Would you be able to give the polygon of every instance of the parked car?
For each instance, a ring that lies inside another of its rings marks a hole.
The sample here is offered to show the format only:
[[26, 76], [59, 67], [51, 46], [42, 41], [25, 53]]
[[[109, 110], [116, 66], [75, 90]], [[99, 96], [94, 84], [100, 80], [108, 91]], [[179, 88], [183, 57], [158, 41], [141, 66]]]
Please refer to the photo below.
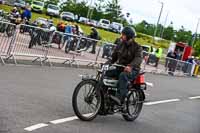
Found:
[[89, 19], [84, 17], [80, 17], [79, 19], [79, 23], [81, 23], [86, 24], [89, 20]]
[[98, 22], [95, 20], [88, 20], [87, 25], [95, 27], [97, 27]]
[[45, 18], [40, 17], [36, 19], [33, 23], [33, 25], [37, 25], [36, 26], [40, 24], [41, 25], [46, 25], [48, 28], [50, 24], [53, 24], [53, 20], [50, 20], [49, 18], [49, 20]]
[[0, 0], [0, 4], [4, 4], [6, 2], [4, 0]]
[[110, 26], [110, 21], [106, 19], [100, 19], [99, 23], [98, 24], [99, 27], [104, 29], [109, 30]]
[[31, 7], [33, 11], [42, 13], [42, 12], [44, 8], [44, 2], [40, 1], [33, 1], [31, 5]]
[[58, 6], [56, 5], [50, 4], [47, 6], [47, 10], [46, 14], [52, 16], [59, 16], [60, 10]]
[[23, 8], [23, 10], [26, 6], [26, 2], [22, 0], [16, 0], [14, 4], [14, 6]]
[[110, 30], [116, 33], [121, 33], [121, 32], [123, 28], [123, 24], [115, 22], [112, 22], [110, 26]]
[[62, 19], [68, 21], [74, 21], [75, 19], [75, 15], [73, 13], [69, 12], [62, 12], [60, 16], [61, 18]]

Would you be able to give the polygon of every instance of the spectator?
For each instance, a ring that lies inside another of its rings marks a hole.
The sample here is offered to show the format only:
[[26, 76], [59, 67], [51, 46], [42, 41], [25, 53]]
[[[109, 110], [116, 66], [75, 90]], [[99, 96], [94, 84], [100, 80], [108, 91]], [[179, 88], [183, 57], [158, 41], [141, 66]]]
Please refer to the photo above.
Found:
[[65, 33], [70, 34], [74, 33], [73, 32], [72, 26], [69, 24], [68, 23], [65, 27]]
[[11, 11], [11, 15], [15, 16], [20, 13], [18, 11], [17, 8], [17, 7], [14, 7]]
[[194, 56], [189, 56], [188, 60], [186, 61], [187, 63], [187, 68], [186, 73], [188, 73], [191, 77], [193, 74], [193, 72], [196, 64], [197, 64], [195, 60]]
[[162, 55], [163, 50], [162, 49], [160, 46], [156, 51], [155, 54], [156, 57], [155, 62], [155, 67], [159, 66], [158, 65], [158, 63]]
[[22, 14], [22, 19], [27, 19], [29, 21], [30, 20], [32, 16], [31, 12], [31, 8], [30, 7], [26, 7]]
[[80, 35], [79, 26], [77, 25], [75, 25], [75, 29], [74, 34], [79, 36]]
[[176, 52], [176, 58], [177, 60], [181, 60], [182, 56], [182, 53], [179, 48]]
[[65, 22], [59, 22], [57, 25], [57, 30], [61, 32], [65, 32], [65, 27], [67, 26], [63, 23]]
[[168, 67], [168, 73], [169, 75], [173, 75], [173, 74], [175, 71], [177, 62], [176, 59], [177, 57], [175, 52], [171, 51], [167, 54], [167, 56], [165, 66], [167, 69]]
[[[101, 39], [99, 37], [99, 34], [97, 30], [95, 29], [97, 28], [92, 27], [91, 29], [92, 31], [90, 35], [88, 36], [93, 39], [97, 40]], [[90, 42], [92, 46], [92, 51], [89, 53], [95, 54], [96, 53], [96, 49], [97, 41], [92, 41]]]

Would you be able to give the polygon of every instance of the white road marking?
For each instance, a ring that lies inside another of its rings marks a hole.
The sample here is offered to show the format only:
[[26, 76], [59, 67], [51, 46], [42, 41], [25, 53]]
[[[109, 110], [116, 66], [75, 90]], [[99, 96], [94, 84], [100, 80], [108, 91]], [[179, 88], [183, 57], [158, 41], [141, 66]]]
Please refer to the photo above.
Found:
[[146, 81], [147, 86], [153, 87], [154, 86], [153, 83], [147, 82]]
[[144, 103], [144, 105], [154, 105], [158, 104], [165, 103], [173, 102], [180, 101], [180, 99], [171, 99], [167, 100], [164, 100], [160, 101], [150, 102]]
[[200, 99], [200, 96], [197, 96], [193, 97], [189, 97], [190, 100], [196, 99]]
[[[76, 120], [79, 118], [75, 116], [71, 116], [73, 117], [69, 117], [55, 120], [49, 122], [53, 124], [58, 124], [67, 122], [71, 121]], [[93, 113], [89, 113], [87, 114], [83, 114], [85, 117], [86, 115], [86, 117], [91, 115]]]
[[40, 124], [33, 125], [29, 127], [24, 128], [24, 130], [31, 132], [32, 131], [40, 128], [47, 127], [49, 125], [44, 123], [38, 123]]
[[54, 124], [58, 124], [71, 121], [78, 119], [78, 117], [74, 116], [72, 117], [70, 117], [56, 120], [50, 121], [50, 123]]

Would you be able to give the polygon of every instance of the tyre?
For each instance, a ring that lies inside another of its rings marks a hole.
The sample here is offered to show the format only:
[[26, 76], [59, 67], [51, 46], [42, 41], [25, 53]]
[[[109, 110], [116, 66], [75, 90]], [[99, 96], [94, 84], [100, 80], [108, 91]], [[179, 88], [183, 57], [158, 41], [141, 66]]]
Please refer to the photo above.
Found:
[[65, 53], [69, 53], [70, 49], [69, 43], [70, 43], [67, 39], [65, 42]]
[[132, 121], [136, 120], [140, 113], [142, 109], [143, 105], [143, 95], [142, 93], [144, 92], [140, 92], [143, 90], [133, 90], [135, 91], [131, 91], [128, 95], [127, 97], [126, 104], [127, 114], [124, 114], [122, 115], [125, 120], [128, 121]]
[[97, 85], [95, 81], [89, 80], [85, 80], [81, 82], [80, 82], [75, 89], [73, 94], [72, 101], [73, 109], [77, 117], [81, 120], [86, 121], [90, 121], [94, 119], [97, 115], [100, 109], [101, 105], [101, 97], [100, 92], [96, 91], [96, 85]]
[[14, 35], [15, 30], [15, 26], [8, 26], [6, 30], [7, 36], [10, 37], [13, 35]]

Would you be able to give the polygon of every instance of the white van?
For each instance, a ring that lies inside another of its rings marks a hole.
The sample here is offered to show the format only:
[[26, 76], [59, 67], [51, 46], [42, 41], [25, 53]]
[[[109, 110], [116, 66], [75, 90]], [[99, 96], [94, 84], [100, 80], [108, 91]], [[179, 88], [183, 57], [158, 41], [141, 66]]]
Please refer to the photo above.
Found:
[[49, 4], [48, 3], [47, 10], [47, 15], [54, 16], [59, 16], [60, 9], [59, 8], [57, 5]]
[[101, 28], [108, 30], [109, 30], [110, 26], [110, 21], [106, 19], [100, 19], [98, 26]]

